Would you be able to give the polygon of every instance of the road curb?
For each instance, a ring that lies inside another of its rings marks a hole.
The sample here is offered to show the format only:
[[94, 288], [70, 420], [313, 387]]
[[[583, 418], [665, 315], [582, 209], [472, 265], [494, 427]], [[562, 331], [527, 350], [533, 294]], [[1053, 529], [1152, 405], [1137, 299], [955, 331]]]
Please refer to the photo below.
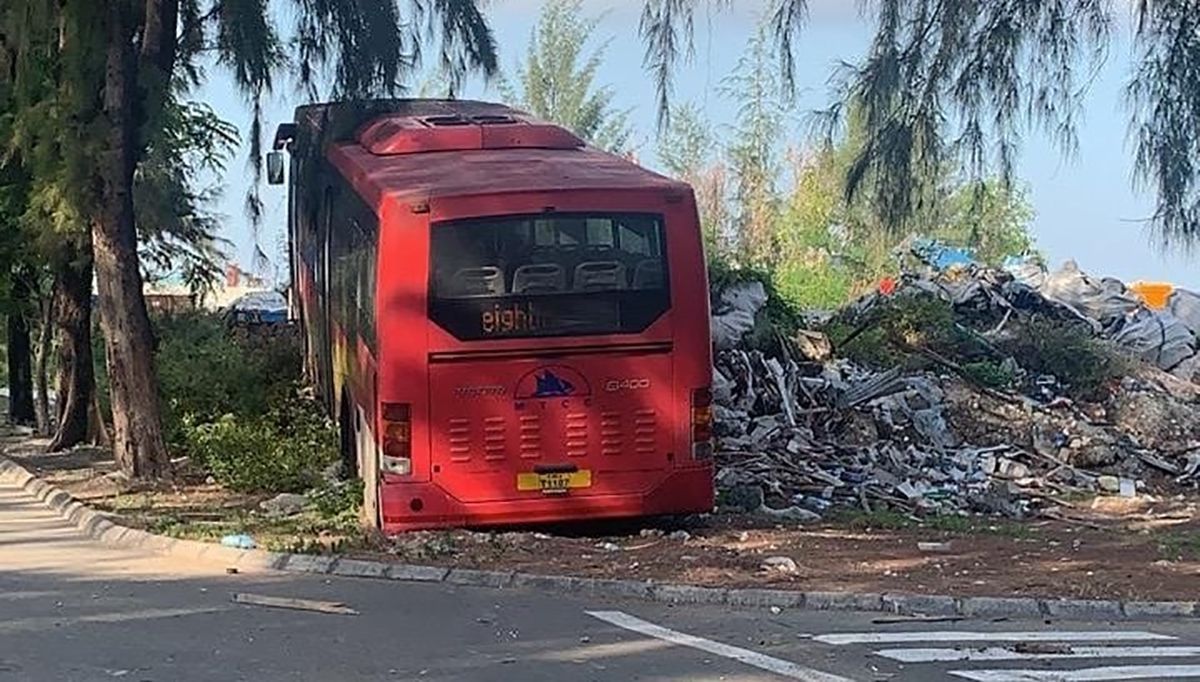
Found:
[[1194, 620], [1200, 617], [1200, 603], [1189, 601], [1141, 601], [1014, 598], [798, 591], [755, 588], [715, 588], [649, 581], [592, 578], [402, 564], [328, 555], [293, 554], [231, 548], [215, 544], [169, 538], [124, 526], [41, 479], [7, 457], [0, 455], [0, 483], [20, 488], [76, 527], [85, 536], [109, 546], [141, 550], [193, 560], [219, 563], [241, 570], [267, 570], [467, 587], [553, 591], [598, 598], [633, 599], [672, 604], [713, 605], [756, 608], [878, 612], [909, 615], [991, 618], [1039, 618], [1119, 620]]

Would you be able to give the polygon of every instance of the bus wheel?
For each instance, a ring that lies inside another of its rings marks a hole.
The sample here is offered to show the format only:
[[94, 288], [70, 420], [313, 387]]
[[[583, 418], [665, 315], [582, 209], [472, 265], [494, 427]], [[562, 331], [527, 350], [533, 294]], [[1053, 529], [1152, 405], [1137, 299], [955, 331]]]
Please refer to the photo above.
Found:
[[351, 480], [359, 477], [358, 440], [355, 425], [355, 418], [348, 401], [343, 399], [341, 405], [339, 421], [341, 468], [342, 479]]

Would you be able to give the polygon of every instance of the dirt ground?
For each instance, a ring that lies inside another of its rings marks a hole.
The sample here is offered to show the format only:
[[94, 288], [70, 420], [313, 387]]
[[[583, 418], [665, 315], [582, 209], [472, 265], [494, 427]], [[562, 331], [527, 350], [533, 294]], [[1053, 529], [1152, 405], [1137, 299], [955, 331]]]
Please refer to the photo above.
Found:
[[[697, 519], [618, 523], [499, 532], [445, 531], [412, 533], [388, 540], [336, 527], [309, 513], [283, 519], [270, 518], [257, 509], [264, 496], [238, 495], [207, 482], [189, 481], [149, 489], [133, 486], [116, 474], [106, 452], [82, 449], [65, 455], [40, 455], [38, 442], [8, 442], [8, 454], [82, 500], [132, 525], [179, 537], [216, 540], [226, 533], [247, 532], [265, 548], [290, 551], [342, 551], [354, 555], [447, 566], [679, 582], [709, 586], [897, 593], [1173, 600], [1200, 600], [1200, 496], [1077, 499], [1057, 511], [1058, 518], [1018, 522], [984, 517], [944, 517], [917, 519], [891, 513], [845, 514], [818, 524], [783, 526], [751, 516], [719, 514]], [[764, 568], [767, 562], [782, 565], [782, 569]]]

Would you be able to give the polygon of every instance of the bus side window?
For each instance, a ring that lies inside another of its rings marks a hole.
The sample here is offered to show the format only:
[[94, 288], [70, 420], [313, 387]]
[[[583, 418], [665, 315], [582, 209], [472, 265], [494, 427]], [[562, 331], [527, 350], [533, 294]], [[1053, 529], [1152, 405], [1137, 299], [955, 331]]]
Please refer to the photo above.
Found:
[[375, 325], [375, 295], [377, 264], [377, 251], [376, 234], [368, 228], [364, 228], [357, 220], [352, 223], [356, 241], [354, 253], [355, 272], [357, 276], [357, 284], [356, 309], [359, 332], [368, 346], [374, 349], [376, 340]]

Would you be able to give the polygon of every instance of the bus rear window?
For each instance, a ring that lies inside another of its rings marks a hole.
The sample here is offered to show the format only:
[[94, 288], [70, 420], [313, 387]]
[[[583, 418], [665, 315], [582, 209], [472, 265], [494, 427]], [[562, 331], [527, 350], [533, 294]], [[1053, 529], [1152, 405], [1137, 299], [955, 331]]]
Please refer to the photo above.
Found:
[[460, 340], [635, 333], [643, 331], [669, 308], [667, 269], [661, 216], [641, 214], [541, 214], [534, 216], [507, 216], [437, 224], [432, 227], [430, 318]]

